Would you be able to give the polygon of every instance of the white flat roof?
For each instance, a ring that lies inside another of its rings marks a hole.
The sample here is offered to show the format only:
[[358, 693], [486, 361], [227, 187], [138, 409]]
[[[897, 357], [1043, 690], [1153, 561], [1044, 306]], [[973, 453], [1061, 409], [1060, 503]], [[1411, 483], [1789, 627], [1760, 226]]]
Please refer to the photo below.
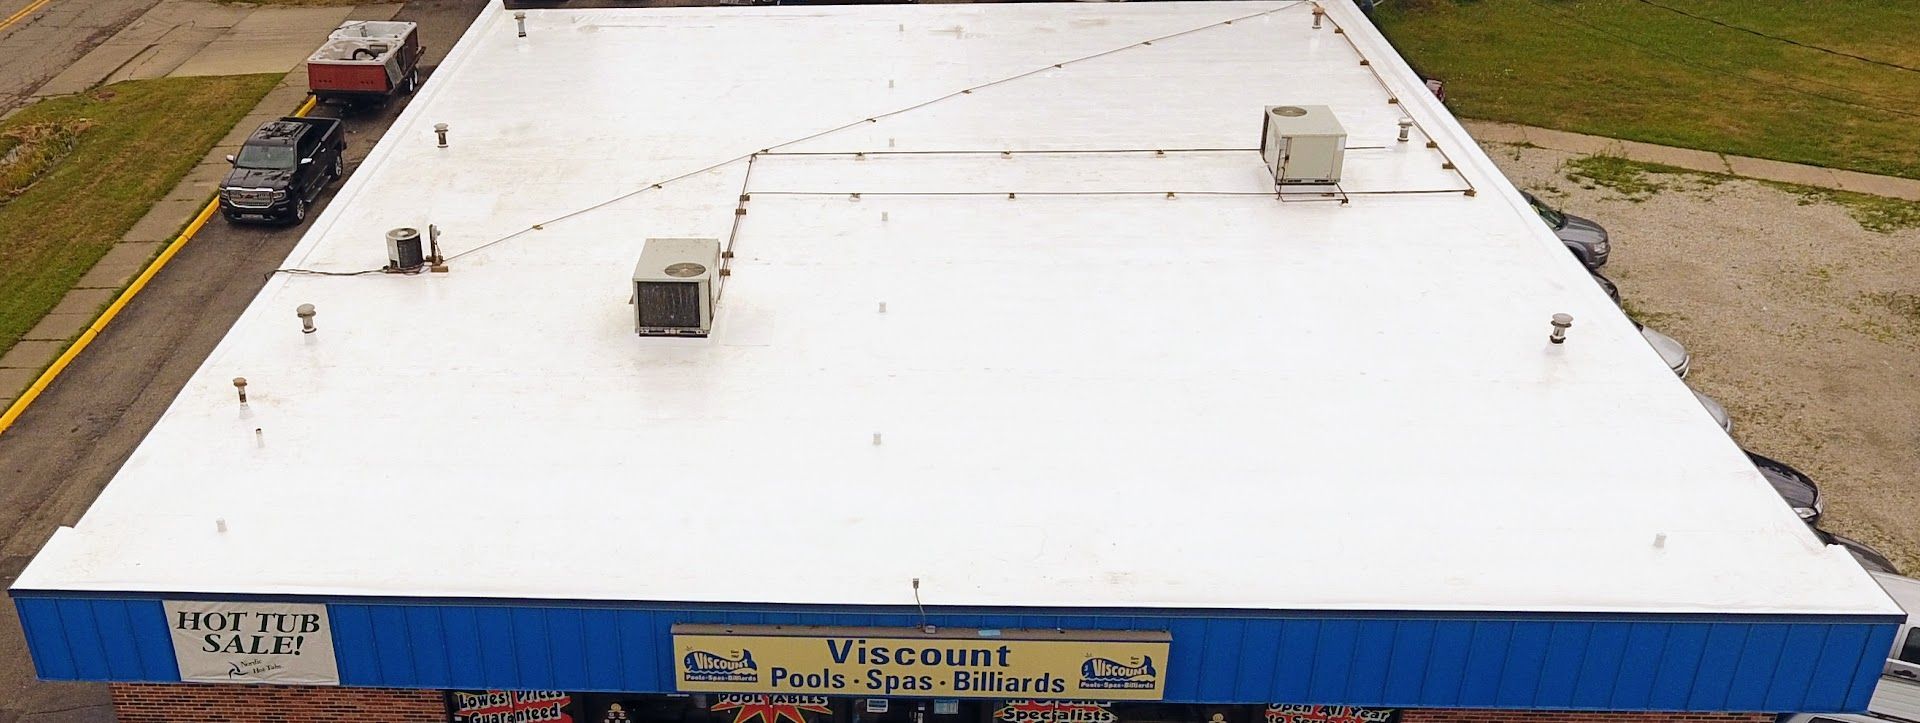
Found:
[[[1285, 1], [1160, 3], [766, 7], [527, 11], [528, 38], [490, 7], [294, 251], [286, 266], [344, 273], [382, 266], [387, 228], [438, 224], [453, 262], [450, 274], [274, 277], [75, 529], [62, 529], [17, 582], [21, 589], [909, 605], [915, 577], [927, 605], [1637, 612], [1898, 613], [1842, 549], [1821, 547], [1462, 131], [1348, 2], [1327, 3], [1346, 36], [1310, 28], [1309, 6]], [[731, 237], [735, 253], [713, 336], [705, 340], [637, 338], [627, 300], [632, 268], [647, 237]], [[1350, 132], [1345, 184], [1352, 203], [1274, 198], [1256, 148], [1263, 105], [1330, 105]], [[1553, 313], [1574, 315], [1569, 344], [1547, 344]], [[319, 333], [302, 335], [294, 310], [315, 303]], [[1403, 113], [1420, 123], [1411, 144], [1393, 139]], [[451, 125], [451, 148], [434, 147], [433, 124]], [[250, 404], [237, 404], [232, 378], [247, 377]], [[743, 188], [752, 196], [736, 234], [734, 210]]]

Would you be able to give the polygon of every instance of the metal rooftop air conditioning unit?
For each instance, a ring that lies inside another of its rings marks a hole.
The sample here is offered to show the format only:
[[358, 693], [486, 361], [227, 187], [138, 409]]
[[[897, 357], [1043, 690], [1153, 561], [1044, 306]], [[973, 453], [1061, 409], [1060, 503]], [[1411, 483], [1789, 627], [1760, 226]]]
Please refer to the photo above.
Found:
[[1338, 184], [1341, 178], [1347, 132], [1329, 107], [1317, 105], [1282, 105], [1265, 107], [1261, 153], [1274, 178], [1276, 186], [1316, 184]]
[[718, 239], [672, 238], [654, 238], [647, 240], [633, 275], [633, 303], [635, 308], [636, 332], [643, 336], [707, 336], [712, 326], [715, 285], [720, 271], [721, 255]]

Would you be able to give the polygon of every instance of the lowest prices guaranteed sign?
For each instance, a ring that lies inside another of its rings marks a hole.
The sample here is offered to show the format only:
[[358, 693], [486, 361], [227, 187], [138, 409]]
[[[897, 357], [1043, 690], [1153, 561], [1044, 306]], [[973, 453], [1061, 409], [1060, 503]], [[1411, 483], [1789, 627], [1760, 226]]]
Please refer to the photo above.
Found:
[[177, 601], [162, 601], [182, 681], [336, 685], [340, 684], [326, 608], [319, 604]]

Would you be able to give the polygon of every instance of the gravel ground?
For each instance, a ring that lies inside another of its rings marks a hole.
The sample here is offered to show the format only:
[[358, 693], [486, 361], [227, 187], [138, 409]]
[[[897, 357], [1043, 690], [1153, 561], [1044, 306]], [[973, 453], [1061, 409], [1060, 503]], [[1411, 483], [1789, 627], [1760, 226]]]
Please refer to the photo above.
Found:
[[1599, 220], [1612, 234], [1614, 250], [1603, 272], [1619, 284], [1627, 308], [1649, 325], [1681, 340], [1694, 354], [1689, 384], [1720, 401], [1734, 418], [1734, 436], [1746, 448], [1796, 466], [1819, 482], [1827, 503], [1822, 527], [1863, 541], [1881, 550], [1909, 573], [1920, 572], [1920, 400], [1920, 253], [1920, 229], [1881, 233], [1866, 230], [1839, 204], [1806, 202], [1797, 194], [1751, 181], [1692, 175], [1649, 175], [1668, 186], [1638, 200], [1589, 181], [1570, 180], [1565, 163], [1575, 155], [1538, 148], [1489, 144], [1486, 149], [1514, 182], [1572, 213]]

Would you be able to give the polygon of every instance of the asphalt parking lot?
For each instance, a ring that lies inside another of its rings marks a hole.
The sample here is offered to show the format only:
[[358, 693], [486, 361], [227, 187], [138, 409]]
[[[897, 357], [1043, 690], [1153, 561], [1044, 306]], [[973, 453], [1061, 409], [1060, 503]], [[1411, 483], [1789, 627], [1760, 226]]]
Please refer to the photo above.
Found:
[[[0, 439], [0, 473], [10, 480], [0, 490], [0, 589], [11, 583], [56, 527], [75, 523], [262, 286], [269, 271], [278, 268], [304, 232], [304, 227], [234, 226], [215, 218], [176, 256]], [[38, 683], [34, 676], [11, 601], [0, 605], [0, 723], [112, 720], [104, 686]], [[394, 19], [418, 22], [427, 52], [422, 74], [430, 81], [433, 68], [483, 7], [473, 0], [418, 0], [407, 4]], [[382, 106], [345, 113], [333, 106], [318, 106], [312, 113], [347, 120], [349, 174], [406, 105], [403, 99]], [[325, 209], [324, 197], [314, 212]]]

